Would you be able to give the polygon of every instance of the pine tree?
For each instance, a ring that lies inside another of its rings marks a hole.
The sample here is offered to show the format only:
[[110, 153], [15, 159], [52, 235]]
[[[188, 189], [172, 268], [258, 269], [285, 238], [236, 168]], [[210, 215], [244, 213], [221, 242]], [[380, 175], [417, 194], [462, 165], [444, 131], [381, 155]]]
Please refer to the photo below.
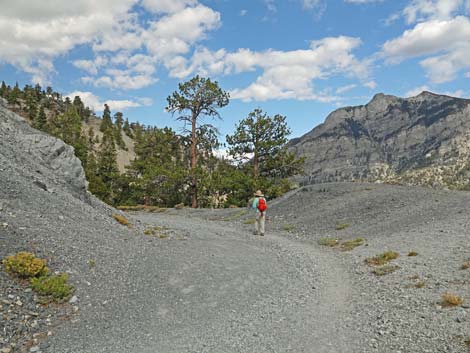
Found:
[[111, 113], [108, 105], [106, 103], [104, 106], [104, 110], [100, 127], [100, 131], [104, 133], [109, 130], [110, 131], [112, 131], [113, 127], [113, 124], [111, 118]]
[[116, 158], [117, 156], [114, 139], [114, 137], [111, 130], [105, 130], [97, 157], [98, 166], [97, 167], [98, 176], [102, 181], [105, 187], [104, 194], [99, 195], [101, 199], [110, 204], [112, 204], [114, 200], [114, 184], [116, 181], [119, 174]]
[[7, 92], [8, 90], [6, 85], [4, 81], [2, 81], [0, 88], [0, 97], [5, 97], [3, 98], [7, 97]]
[[209, 79], [203, 78], [197, 76], [187, 82], [179, 84], [179, 91], [175, 91], [172, 95], [167, 97], [168, 104], [166, 110], [172, 113], [182, 114], [177, 119], [191, 126], [190, 132], [191, 164], [191, 204], [193, 208], [198, 208], [198, 203], [197, 199], [198, 195], [197, 162], [199, 154], [197, 149], [198, 141], [198, 132], [200, 120], [203, 116], [214, 117], [221, 117], [217, 110], [226, 106], [229, 102], [229, 94], [219, 87], [217, 82], [213, 82]]
[[44, 106], [41, 105], [37, 113], [33, 122], [33, 127], [39, 130], [46, 131], [47, 129], [47, 117], [45, 113]]
[[114, 116], [115, 126], [114, 132], [115, 140], [117, 144], [121, 149], [126, 150], [127, 150], [127, 148], [122, 137], [123, 121], [123, 115], [121, 112], [117, 112]]

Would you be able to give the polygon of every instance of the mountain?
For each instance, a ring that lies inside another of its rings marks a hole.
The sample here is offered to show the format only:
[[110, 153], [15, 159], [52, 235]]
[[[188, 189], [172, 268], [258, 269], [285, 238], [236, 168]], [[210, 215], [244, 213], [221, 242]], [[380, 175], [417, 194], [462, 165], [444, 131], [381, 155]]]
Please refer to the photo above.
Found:
[[290, 141], [289, 147], [295, 153], [306, 157], [305, 174], [299, 181], [306, 184], [323, 182], [368, 180], [465, 188], [470, 184], [470, 175], [470, 100], [434, 94], [430, 92], [423, 92], [417, 96], [409, 98], [401, 98], [390, 95], [378, 94], [366, 105], [341, 108], [331, 113], [323, 123], [301, 137]]

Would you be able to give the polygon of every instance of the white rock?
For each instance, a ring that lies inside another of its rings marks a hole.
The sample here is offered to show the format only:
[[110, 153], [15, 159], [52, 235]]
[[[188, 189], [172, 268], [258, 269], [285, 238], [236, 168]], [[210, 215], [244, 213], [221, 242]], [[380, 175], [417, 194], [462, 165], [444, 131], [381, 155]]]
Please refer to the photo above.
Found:
[[77, 302], [78, 301], [78, 297], [76, 296], [72, 296], [72, 297], [69, 301], [70, 304], [73, 304]]

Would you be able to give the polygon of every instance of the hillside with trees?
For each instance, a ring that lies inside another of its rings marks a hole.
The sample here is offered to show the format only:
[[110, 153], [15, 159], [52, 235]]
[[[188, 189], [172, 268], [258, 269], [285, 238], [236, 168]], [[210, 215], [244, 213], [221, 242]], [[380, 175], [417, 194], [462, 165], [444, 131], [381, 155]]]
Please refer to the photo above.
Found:
[[224, 207], [245, 205], [255, 189], [262, 188], [269, 197], [276, 197], [288, 191], [292, 186], [288, 178], [302, 171], [303, 160], [286, 151], [287, 137], [290, 133], [284, 117], [277, 115], [271, 117], [257, 109], [239, 123], [234, 134], [226, 136], [231, 160], [216, 157], [215, 151], [221, 147], [219, 132], [203, 118], [222, 118], [218, 110], [229, 104], [229, 94], [221, 89], [216, 81], [197, 76], [187, 82], [179, 84], [178, 90], [167, 97], [167, 111], [174, 114], [175, 119], [182, 122], [182, 134], [168, 127], [145, 126], [137, 122], [130, 122], [122, 112], [114, 112], [105, 104], [101, 115], [86, 106], [78, 95], [71, 99], [48, 87], [44, 89], [39, 85], [27, 85], [21, 89], [17, 83], [13, 87], [3, 82], [0, 87], [0, 97], [7, 99], [9, 109], [22, 116], [35, 128], [59, 138], [73, 147], [84, 168], [89, 185], [89, 191], [110, 205], [173, 207], [178, 204], [190, 205], [194, 207]]

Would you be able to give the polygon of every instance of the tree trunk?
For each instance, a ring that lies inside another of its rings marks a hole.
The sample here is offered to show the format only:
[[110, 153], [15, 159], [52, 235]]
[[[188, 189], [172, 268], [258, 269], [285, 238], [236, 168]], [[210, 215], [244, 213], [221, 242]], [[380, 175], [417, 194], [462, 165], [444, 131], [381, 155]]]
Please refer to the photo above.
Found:
[[253, 160], [253, 174], [255, 179], [257, 179], [259, 175], [259, 160], [257, 151], [255, 149]]
[[192, 119], [192, 124], [191, 147], [191, 169], [192, 183], [191, 187], [192, 193], [191, 198], [192, 196], [192, 208], [198, 208], [197, 193], [197, 179], [196, 175], [197, 157], [197, 152], [196, 147], [197, 143], [196, 130], [196, 123], [197, 117], [193, 112]]

